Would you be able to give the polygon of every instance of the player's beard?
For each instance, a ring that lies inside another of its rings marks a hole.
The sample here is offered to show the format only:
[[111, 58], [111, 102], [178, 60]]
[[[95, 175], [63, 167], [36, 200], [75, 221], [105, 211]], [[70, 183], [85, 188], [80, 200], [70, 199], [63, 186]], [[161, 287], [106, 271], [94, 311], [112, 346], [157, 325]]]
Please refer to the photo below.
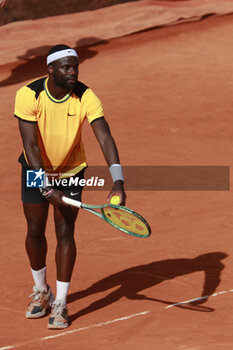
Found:
[[68, 78], [62, 78], [57, 75], [55, 74], [57, 73], [54, 73], [53, 78], [56, 85], [66, 90], [74, 89], [76, 85], [76, 81], [75, 79], [75, 83], [68, 83], [68, 80], [72, 78], [66, 79]]

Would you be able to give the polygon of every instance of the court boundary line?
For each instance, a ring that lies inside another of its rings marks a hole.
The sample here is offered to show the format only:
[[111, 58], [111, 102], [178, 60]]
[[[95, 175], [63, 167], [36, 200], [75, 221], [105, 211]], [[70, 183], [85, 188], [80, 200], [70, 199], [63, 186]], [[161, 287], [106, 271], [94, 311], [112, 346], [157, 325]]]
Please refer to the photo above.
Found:
[[229, 290], [217, 292], [210, 295], [205, 296], [191, 299], [190, 300], [182, 301], [177, 303], [171, 304], [165, 307], [165, 309], [168, 309], [173, 307], [176, 306], [184, 304], [191, 303], [193, 302], [202, 300], [207, 299], [211, 297], [215, 297], [220, 295], [228, 293], [233, 292], [233, 289], [229, 289]]
[[88, 326], [82, 327], [76, 329], [70, 330], [53, 335], [30, 340], [24, 341], [10, 345], [1, 347], [0, 350], [5, 350], [17, 348], [31, 343], [37, 342], [41, 342], [72, 334], [83, 331], [92, 329], [109, 325], [114, 323], [131, 319], [135, 317], [142, 316], [146, 315], [150, 313], [150, 311], [142, 311], [144, 312], [137, 313], [122, 317], [107, 321], [103, 322], [102, 322]]

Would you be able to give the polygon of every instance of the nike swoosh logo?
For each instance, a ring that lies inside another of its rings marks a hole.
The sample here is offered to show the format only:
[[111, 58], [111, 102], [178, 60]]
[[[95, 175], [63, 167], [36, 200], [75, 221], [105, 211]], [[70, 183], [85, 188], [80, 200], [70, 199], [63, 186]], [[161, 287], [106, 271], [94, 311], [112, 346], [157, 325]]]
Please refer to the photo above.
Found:
[[68, 116], [75, 116], [77, 114], [69, 114], [68, 112]]
[[73, 196], [74, 196], [80, 193], [81, 192], [73, 193], [75, 192], [71, 192], [70, 195]]

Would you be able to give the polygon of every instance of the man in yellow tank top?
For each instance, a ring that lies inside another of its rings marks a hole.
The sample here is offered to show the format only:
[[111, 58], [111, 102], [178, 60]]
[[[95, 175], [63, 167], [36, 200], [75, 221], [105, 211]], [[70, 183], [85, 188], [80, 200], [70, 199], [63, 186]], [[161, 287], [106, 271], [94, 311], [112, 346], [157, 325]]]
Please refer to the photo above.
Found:
[[[74, 226], [79, 209], [64, 205], [61, 197], [65, 195], [74, 199], [81, 200], [82, 188], [76, 182], [76, 187], [51, 186], [48, 180], [41, 188], [27, 188], [26, 184], [28, 171], [37, 171], [38, 177], [44, 172], [55, 173], [59, 176], [68, 178], [72, 176], [82, 178], [87, 164], [81, 137], [82, 126], [86, 118], [91, 125], [108, 165], [113, 181], [113, 188], [109, 195], [108, 200], [114, 195], [119, 195], [121, 204], [125, 204], [124, 179], [116, 145], [111, 135], [109, 127], [104, 117], [102, 103], [90, 88], [78, 80], [78, 71], [79, 63], [76, 51], [65, 45], [57, 45], [51, 48], [47, 57], [48, 77], [38, 79], [17, 90], [14, 114], [18, 121], [24, 148], [19, 160], [22, 165], [22, 201], [28, 228], [26, 240], [26, 248], [34, 281], [33, 294], [32, 299], [26, 311], [26, 318], [37, 318], [45, 315], [48, 307], [52, 305], [51, 312], [48, 323], [48, 328], [55, 329], [66, 328], [69, 324], [69, 319], [66, 301], [76, 254], [76, 248], [74, 238]], [[57, 282], [56, 299], [46, 281], [46, 261], [47, 245], [45, 233], [49, 204], [54, 205], [54, 217], [57, 241], [56, 256]]]

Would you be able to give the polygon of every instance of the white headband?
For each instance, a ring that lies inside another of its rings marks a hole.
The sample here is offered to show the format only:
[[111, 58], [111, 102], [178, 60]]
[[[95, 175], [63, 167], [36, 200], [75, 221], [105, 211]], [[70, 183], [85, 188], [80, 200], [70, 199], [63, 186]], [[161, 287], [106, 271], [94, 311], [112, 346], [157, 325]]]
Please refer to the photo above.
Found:
[[78, 58], [78, 55], [74, 49], [63, 49], [65, 50], [61, 50], [53, 53], [47, 56], [47, 65], [48, 65], [52, 62], [59, 59], [69, 56], [74, 56]]

